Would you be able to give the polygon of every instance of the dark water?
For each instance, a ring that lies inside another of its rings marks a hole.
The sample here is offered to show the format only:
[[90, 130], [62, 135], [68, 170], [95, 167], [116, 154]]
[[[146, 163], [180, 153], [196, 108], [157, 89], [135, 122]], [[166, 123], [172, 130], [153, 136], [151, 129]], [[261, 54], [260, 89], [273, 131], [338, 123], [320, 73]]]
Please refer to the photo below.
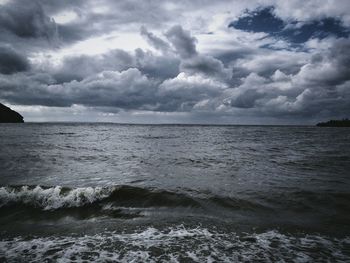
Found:
[[73, 261], [109, 262], [343, 262], [350, 262], [350, 128], [286, 127], [238, 126], [155, 126], [100, 124], [0, 124], [0, 261], [17, 262], [62, 262]]

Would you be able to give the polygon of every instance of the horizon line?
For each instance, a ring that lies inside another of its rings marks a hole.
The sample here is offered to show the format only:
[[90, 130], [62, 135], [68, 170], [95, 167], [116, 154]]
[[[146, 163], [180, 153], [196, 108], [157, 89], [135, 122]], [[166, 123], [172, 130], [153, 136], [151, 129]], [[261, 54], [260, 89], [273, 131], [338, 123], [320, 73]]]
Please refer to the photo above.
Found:
[[109, 122], [103, 121], [105, 122], [97, 121], [30, 121], [26, 122], [25, 120], [24, 124], [75, 124], [73, 123], [80, 124], [106, 124], [127, 125], [141, 125], [160, 126], [164, 125], [165, 127], [166, 125], [173, 126], [179, 125], [186, 126], [308, 126], [312, 127], [317, 125], [315, 124], [242, 124], [236, 123], [238, 124], [232, 123], [137, 123], [129, 122], [131, 123], [125, 122]]

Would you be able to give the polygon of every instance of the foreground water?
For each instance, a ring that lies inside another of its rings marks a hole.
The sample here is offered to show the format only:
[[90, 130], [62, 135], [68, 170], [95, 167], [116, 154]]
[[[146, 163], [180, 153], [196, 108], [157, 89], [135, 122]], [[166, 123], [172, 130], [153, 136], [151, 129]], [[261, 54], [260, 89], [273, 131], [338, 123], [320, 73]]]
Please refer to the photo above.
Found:
[[213, 262], [217, 261], [238, 262], [335, 262], [349, 262], [350, 255], [350, 128], [288, 127], [240, 126], [188, 126], [174, 125], [152, 126], [103, 124], [0, 124], [0, 261], [11, 262], [73, 261], [168, 262]]

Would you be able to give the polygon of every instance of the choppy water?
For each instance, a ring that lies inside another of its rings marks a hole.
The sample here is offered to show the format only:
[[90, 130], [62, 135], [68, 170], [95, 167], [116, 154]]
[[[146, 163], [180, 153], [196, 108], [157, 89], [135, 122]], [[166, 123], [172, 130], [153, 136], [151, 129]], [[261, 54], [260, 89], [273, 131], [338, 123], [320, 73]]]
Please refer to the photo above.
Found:
[[350, 256], [350, 128], [231, 126], [192, 126], [170, 125], [156, 126], [101, 124], [0, 124], [0, 261], [17, 262], [67, 261], [168, 262], [213, 262], [217, 261], [236, 262], [349, 262]]

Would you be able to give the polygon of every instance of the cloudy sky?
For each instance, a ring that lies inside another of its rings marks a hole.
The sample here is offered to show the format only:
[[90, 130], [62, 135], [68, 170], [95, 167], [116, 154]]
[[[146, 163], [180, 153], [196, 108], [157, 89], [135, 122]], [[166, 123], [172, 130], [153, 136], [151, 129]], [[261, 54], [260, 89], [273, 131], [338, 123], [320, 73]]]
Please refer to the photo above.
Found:
[[295, 0], [287, 1], [269, 0], [233, 1], [193, 0], [164, 1], [160, 0], [131, 0], [127, 1], [101, 0], [31, 0], [0, 0], [0, 101], [21, 113], [27, 121], [87, 121], [153, 123], [309, 124], [331, 118], [350, 117], [350, 0]]

